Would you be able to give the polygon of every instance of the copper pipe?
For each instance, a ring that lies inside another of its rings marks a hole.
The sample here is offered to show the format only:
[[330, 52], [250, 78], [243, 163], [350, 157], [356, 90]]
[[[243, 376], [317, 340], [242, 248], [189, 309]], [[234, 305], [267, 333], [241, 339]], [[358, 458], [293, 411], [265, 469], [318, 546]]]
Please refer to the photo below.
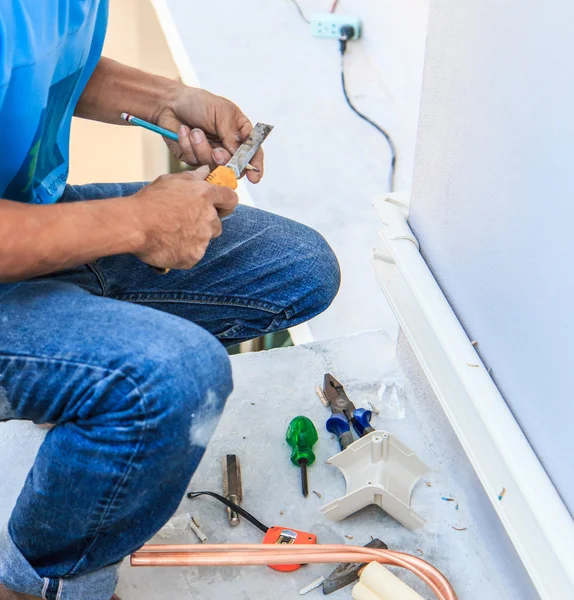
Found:
[[[267, 554], [274, 552], [280, 553], [280, 561], [288, 560], [284, 553], [296, 552], [310, 554], [340, 552], [357, 552], [370, 555], [375, 558], [381, 558], [381, 553], [388, 558], [386, 564], [394, 564], [408, 568], [414, 572], [429, 567], [444, 580], [447, 581], [440, 572], [423, 560], [413, 556], [393, 551], [379, 551], [362, 547], [333, 545], [307, 545], [303, 546], [281, 545], [270, 546], [258, 544], [220, 545], [204, 545], [200, 547], [185, 545], [158, 545], [144, 546], [140, 552], [164, 553], [169, 552], [184, 553], [186, 557], [193, 553], [218, 552], [224, 551], [223, 557], [229, 557], [229, 553], [246, 552], [263, 552]], [[215, 560], [212, 553], [210, 557]], [[297, 554], [293, 560], [297, 560]], [[154, 557], [149, 557], [152, 561]], [[419, 572], [415, 573], [420, 576]]]
[[373, 549], [362, 547], [342, 545], [274, 545], [252, 544], [205, 544], [200, 546], [188, 545], [147, 545], [131, 556], [131, 566], [238, 566], [298, 563], [306, 564], [311, 563], [368, 562], [376, 559], [379, 563], [403, 567], [414, 573], [431, 588], [439, 600], [457, 600], [456, 594], [450, 583], [438, 569], [418, 557], [395, 551]]
[[236, 544], [213, 544], [200, 546], [180, 545], [146, 545], [136, 554], [145, 553], [183, 553], [187, 555], [198, 553], [204, 554], [224, 551], [226, 557], [231, 553], [244, 552], [264, 552], [268, 554], [274, 551], [279, 552], [282, 560], [286, 560], [284, 553], [294, 552], [313, 553], [352, 552], [369, 553], [375, 557], [380, 557], [380, 553], [391, 558], [394, 564], [407, 567], [407, 563], [423, 567], [427, 565], [426, 561], [410, 555], [394, 551], [377, 550], [361, 547], [342, 545], [329, 545], [325, 544], [297, 546], [289, 545]]
[[399, 566], [404, 566], [424, 581], [433, 591], [439, 599], [452, 600], [457, 598], [443, 594], [443, 588], [448, 589], [448, 581], [446, 586], [441, 585], [442, 581], [436, 582], [432, 574], [407, 563], [403, 565], [397, 561], [373, 555], [369, 553], [362, 554], [355, 552], [343, 553], [328, 552], [316, 553], [287, 553], [263, 552], [212, 553], [205, 554], [167, 553], [154, 553], [138, 552], [136, 557], [132, 559], [132, 566], [243, 566], [300, 563], [306, 564], [315, 563], [369, 562], [375, 560], [384, 564]]

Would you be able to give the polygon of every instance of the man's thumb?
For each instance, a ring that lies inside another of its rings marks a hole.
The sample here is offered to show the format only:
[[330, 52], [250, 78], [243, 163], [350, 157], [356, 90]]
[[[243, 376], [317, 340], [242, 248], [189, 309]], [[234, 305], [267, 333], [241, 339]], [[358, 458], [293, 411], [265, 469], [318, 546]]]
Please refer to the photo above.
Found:
[[192, 179], [197, 180], [204, 180], [210, 175], [210, 170], [209, 166], [204, 165], [192, 171], [185, 171]]

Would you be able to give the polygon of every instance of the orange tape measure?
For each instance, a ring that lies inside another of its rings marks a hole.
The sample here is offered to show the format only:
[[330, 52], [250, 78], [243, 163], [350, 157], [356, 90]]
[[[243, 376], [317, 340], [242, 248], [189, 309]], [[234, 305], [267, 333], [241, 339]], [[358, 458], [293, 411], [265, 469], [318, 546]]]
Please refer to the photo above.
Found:
[[[311, 533], [277, 526], [273, 526], [268, 529], [263, 540], [263, 544], [293, 544], [297, 545], [308, 544], [316, 544], [317, 540], [316, 535]], [[302, 564], [290, 564], [288, 565], [267, 565], [272, 569], [283, 572], [291, 572], [300, 568]]]
[[[263, 544], [294, 544], [298, 545], [307, 544], [317, 544], [317, 539], [316, 535], [312, 533], [279, 526], [268, 527], [253, 516], [240, 506], [228, 499], [214, 492], [208, 491], [192, 492], [187, 494], [188, 499], [193, 499], [203, 495], [209, 496], [218, 500], [239, 514], [264, 533]], [[282, 572], [291, 572], [300, 568], [302, 564], [289, 564], [287, 565], [268, 565], [271, 569]]]

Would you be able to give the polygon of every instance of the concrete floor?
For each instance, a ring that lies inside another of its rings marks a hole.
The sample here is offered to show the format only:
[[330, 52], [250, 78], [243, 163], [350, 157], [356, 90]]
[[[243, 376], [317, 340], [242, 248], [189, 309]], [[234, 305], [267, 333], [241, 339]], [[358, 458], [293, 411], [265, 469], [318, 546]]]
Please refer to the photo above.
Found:
[[[323, 428], [329, 413], [313, 392], [327, 370], [340, 379], [357, 406], [376, 400], [382, 374], [395, 364], [395, 345], [385, 333], [375, 331], [324, 343], [232, 357], [236, 388], [226, 407], [219, 426], [189, 488], [221, 491], [220, 457], [228, 452], [238, 453], [243, 464], [244, 506], [266, 523], [289, 526], [316, 533], [320, 542], [364, 544], [373, 536], [383, 539], [390, 547], [421, 556], [443, 570], [455, 587], [461, 600], [476, 600], [492, 597], [521, 600], [532, 597], [517, 588], [517, 576], [512, 557], [500, 541], [482, 523], [481, 509], [476, 509], [472, 470], [434, 398], [420, 393], [420, 375], [408, 373], [409, 389], [405, 420], [376, 419], [375, 427], [393, 432], [435, 470], [414, 490], [413, 507], [429, 522], [424, 531], [409, 532], [377, 507], [370, 507], [339, 523], [330, 522], [317, 509], [346, 492], [342, 475], [324, 461], [338, 451], [338, 444]], [[330, 573], [332, 565], [311, 565], [291, 574], [278, 573], [266, 568], [131, 568], [127, 563], [122, 566], [119, 593], [123, 600], [156, 600], [160, 598], [216, 600], [223, 598], [267, 600], [298, 597], [298, 590], [318, 576]], [[6, 520], [44, 433], [29, 423], [0, 424], [0, 524]], [[309, 469], [310, 489], [321, 493], [321, 500], [313, 492], [306, 500], [300, 495], [298, 470], [290, 464], [284, 436], [290, 418], [303, 413], [314, 421], [319, 432], [316, 463]], [[213, 499], [184, 500], [177, 513], [192, 512], [212, 542], [258, 542], [261, 533], [245, 521], [235, 530], [228, 527], [224, 508]], [[432, 594], [418, 582], [406, 577], [426, 599]], [[333, 600], [350, 598], [350, 587], [332, 595]], [[169, 541], [198, 543], [192, 533]], [[441, 501], [442, 496], [457, 498], [459, 511], [453, 502]], [[322, 596], [320, 589], [309, 594], [309, 598]]]

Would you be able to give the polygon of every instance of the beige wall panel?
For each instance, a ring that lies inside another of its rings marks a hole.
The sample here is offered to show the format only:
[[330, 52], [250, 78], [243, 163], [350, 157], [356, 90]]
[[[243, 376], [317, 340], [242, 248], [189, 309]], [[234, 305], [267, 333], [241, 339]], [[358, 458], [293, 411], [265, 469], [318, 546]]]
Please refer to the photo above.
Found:
[[[79, 119], [73, 119], [70, 153], [70, 183], [139, 181], [153, 179], [168, 170], [168, 151], [159, 136], [135, 127], [120, 127]], [[173, 78], [177, 78], [177, 72], [151, 4], [146, 0], [111, 0], [109, 25], [103, 54], [128, 65]]]

